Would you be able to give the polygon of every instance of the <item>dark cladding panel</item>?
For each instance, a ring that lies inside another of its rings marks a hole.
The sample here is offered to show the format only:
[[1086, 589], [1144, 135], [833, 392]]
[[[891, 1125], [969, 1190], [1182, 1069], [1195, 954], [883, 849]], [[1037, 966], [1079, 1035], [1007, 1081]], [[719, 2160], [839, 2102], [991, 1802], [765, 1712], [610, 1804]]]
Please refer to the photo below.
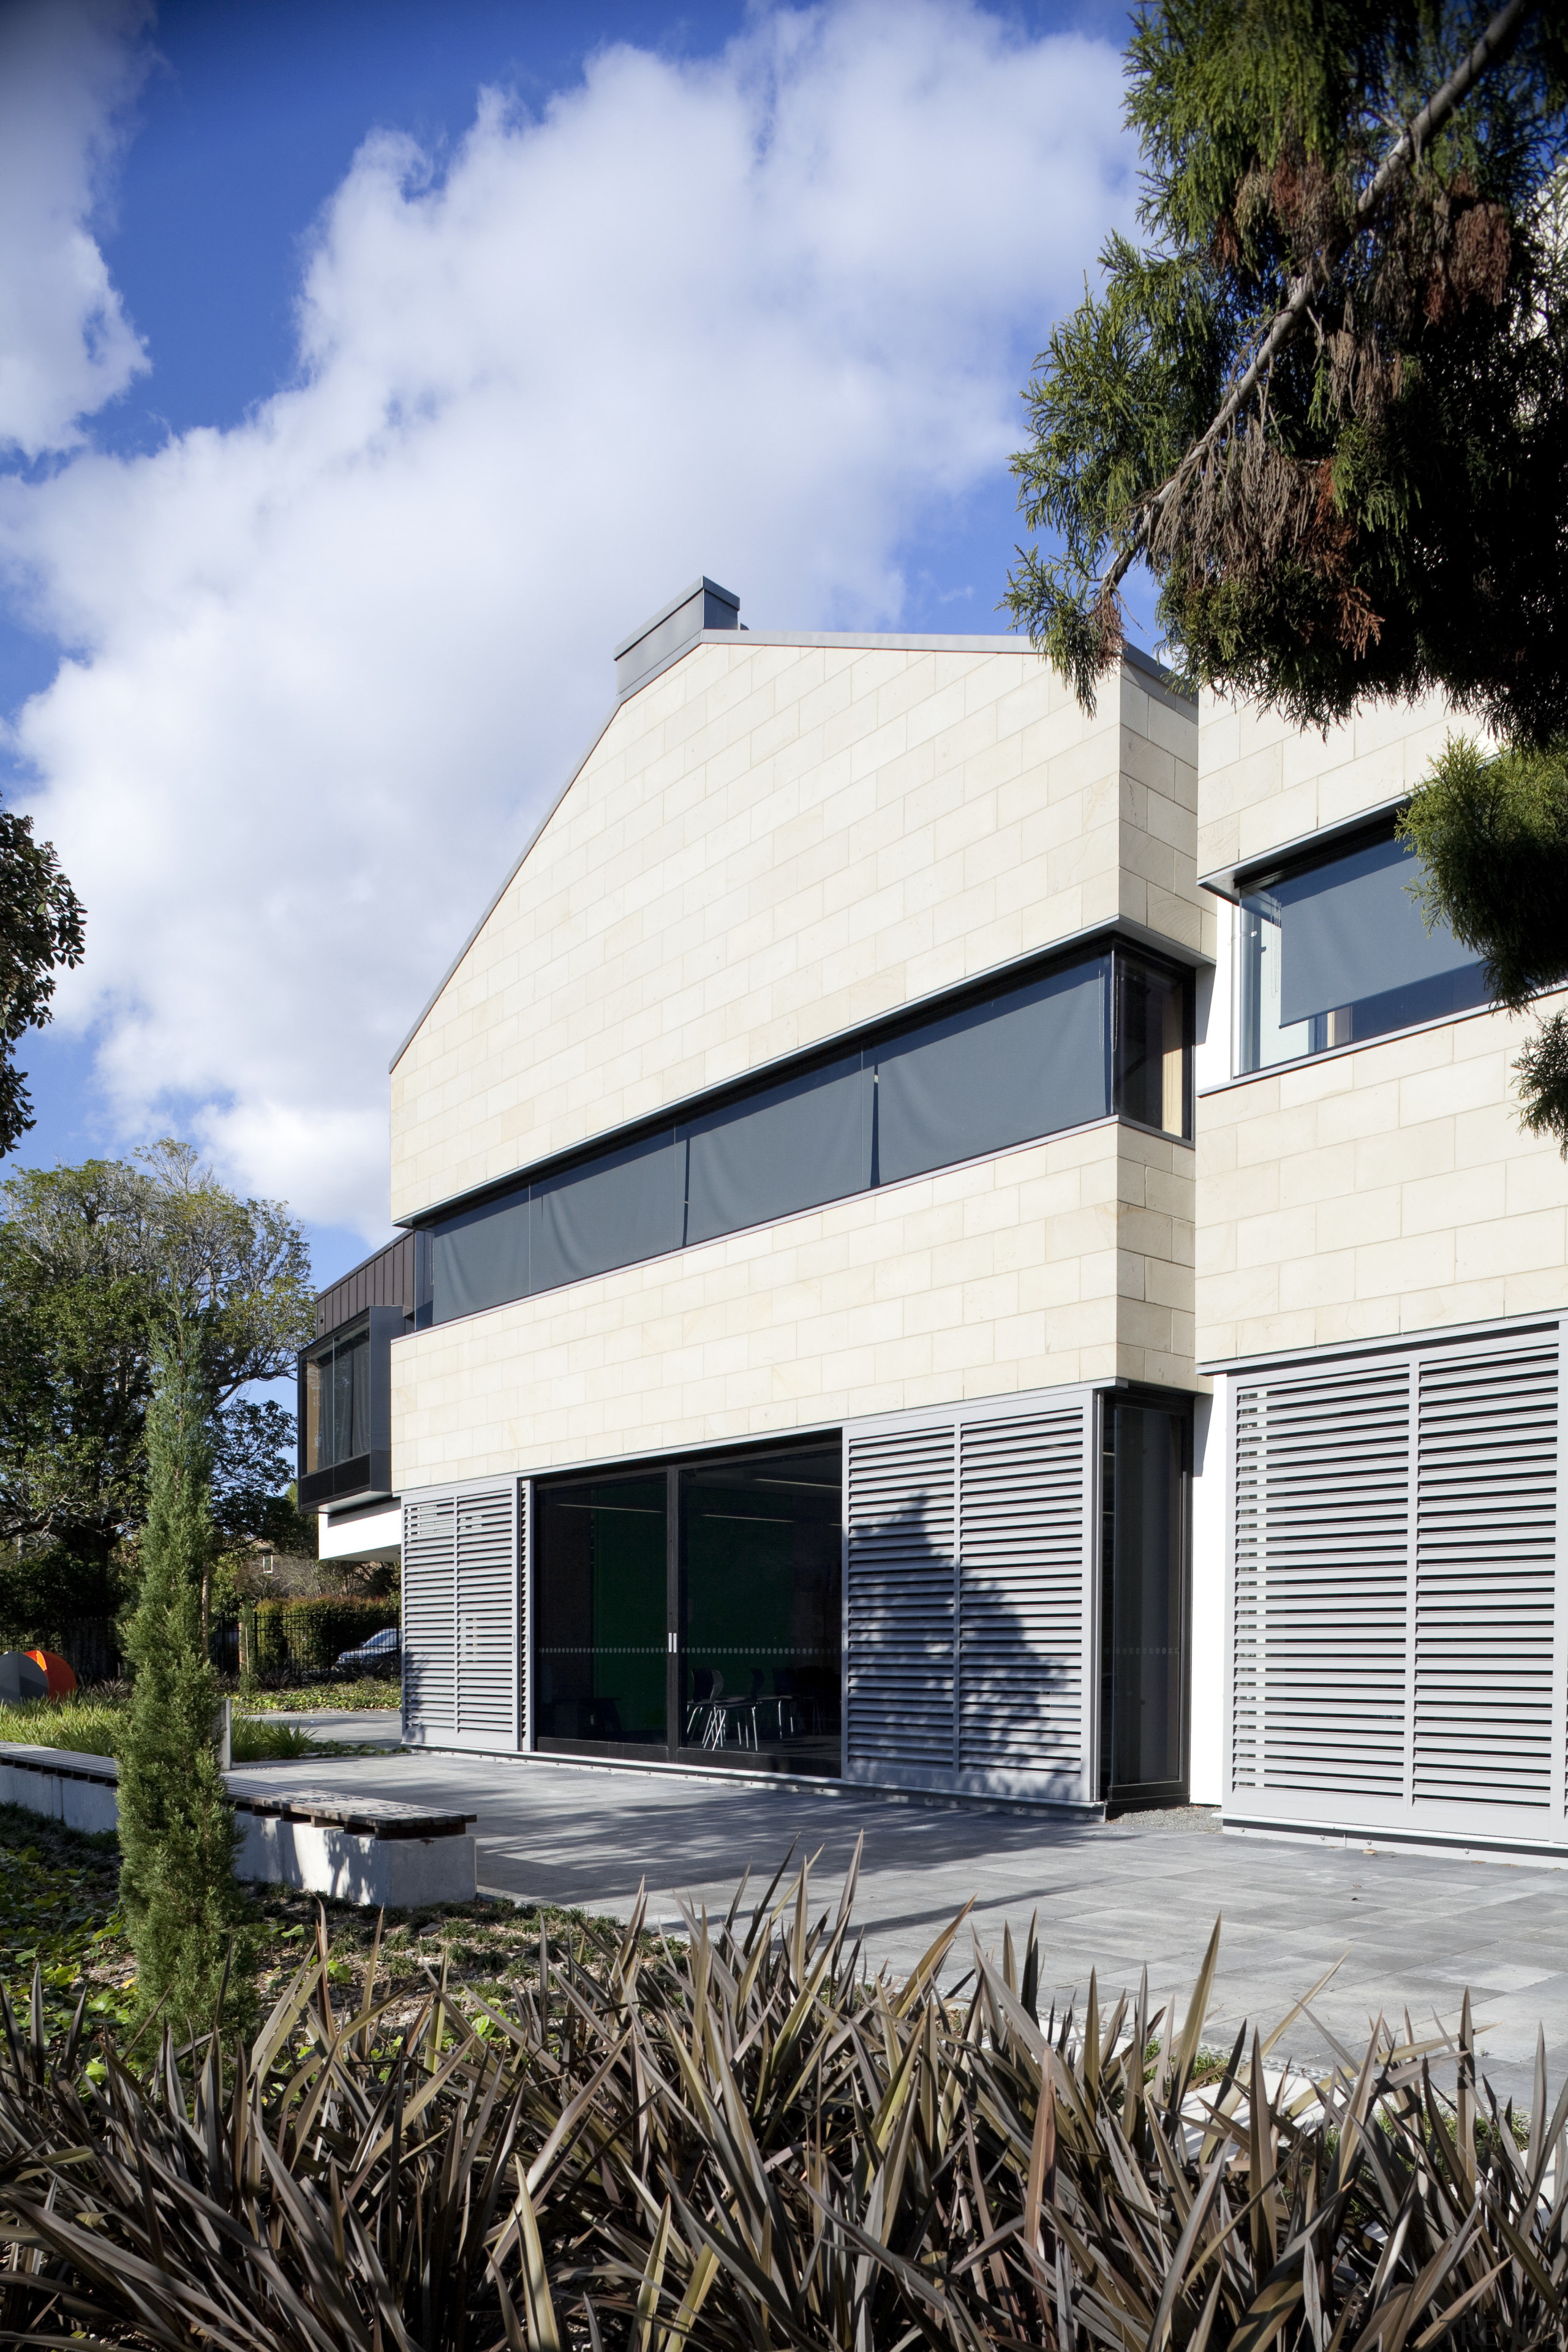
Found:
[[1110, 959], [1100, 957], [910, 1032], [878, 1051], [878, 1181], [884, 1183], [997, 1150], [1106, 1116], [1110, 1108], [1105, 997]]
[[686, 1241], [691, 1244], [852, 1194], [867, 1187], [870, 1175], [870, 1079], [858, 1054], [786, 1082], [693, 1122], [682, 1130], [688, 1143]]
[[636, 1144], [600, 1155], [590, 1163], [532, 1187], [530, 1288], [537, 1293], [679, 1248], [682, 1241], [684, 1146], [677, 1147], [673, 1129]]
[[434, 1230], [432, 1250], [434, 1300], [432, 1319], [437, 1324], [526, 1296], [529, 1286], [529, 1203], [525, 1191], [446, 1220]]

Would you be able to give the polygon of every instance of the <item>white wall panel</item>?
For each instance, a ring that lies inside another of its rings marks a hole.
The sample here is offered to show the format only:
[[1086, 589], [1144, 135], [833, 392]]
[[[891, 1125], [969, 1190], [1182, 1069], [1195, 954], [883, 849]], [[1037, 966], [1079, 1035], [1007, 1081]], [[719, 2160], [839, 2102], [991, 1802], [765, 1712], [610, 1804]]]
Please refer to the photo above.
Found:
[[1560, 1329], [1555, 1320], [1541, 1327], [1236, 1373], [1231, 1412], [1232, 1490], [1226, 1819], [1236, 1823], [1391, 1832], [1474, 1842], [1555, 1844], [1564, 1842], [1564, 1601], [1559, 1531]]

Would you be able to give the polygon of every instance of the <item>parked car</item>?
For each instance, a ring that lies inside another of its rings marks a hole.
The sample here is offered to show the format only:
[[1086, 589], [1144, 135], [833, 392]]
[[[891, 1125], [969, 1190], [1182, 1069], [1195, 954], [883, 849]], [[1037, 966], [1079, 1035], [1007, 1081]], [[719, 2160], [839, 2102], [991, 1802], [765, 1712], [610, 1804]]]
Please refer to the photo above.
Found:
[[377, 1633], [360, 1644], [339, 1654], [334, 1662], [333, 1674], [355, 1676], [384, 1673], [389, 1675], [396, 1674], [400, 1664], [400, 1628], [391, 1627]]

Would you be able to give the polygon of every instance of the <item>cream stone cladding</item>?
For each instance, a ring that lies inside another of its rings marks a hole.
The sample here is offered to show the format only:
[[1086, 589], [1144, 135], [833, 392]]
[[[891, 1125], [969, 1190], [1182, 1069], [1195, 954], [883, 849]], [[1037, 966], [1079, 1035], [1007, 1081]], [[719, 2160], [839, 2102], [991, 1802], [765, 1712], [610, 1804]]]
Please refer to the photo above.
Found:
[[[1568, 1306], [1568, 1171], [1552, 1141], [1521, 1135], [1510, 1068], [1531, 1020], [1488, 1011], [1230, 1082], [1229, 912], [1220, 921], [1219, 969], [1200, 1056], [1197, 1117], [1197, 1357], [1200, 1363], [1500, 1318]], [[1439, 703], [1360, 714], [1327, 737], [1300, 734], [1272, 714], [1228, 710], [1205, 699], [1201, 720], [1199, 872], [1226, 867], [1397, 799], [1418, 783], [1454, 723]]]
[[405, 1337], [392, 1347], [392, 1460], [398, 1490], [832, 1425], [848, 1417], [1113, 1377], [1192, 1385], [1192, 1148], [1110, 1121], [878, 1191]]
[[400, 1056], [392, 1087], [392, 1209], [398, 1220], [1118, 916], [1200, 952], [1213, 940], [1212, 903], [1195, 888], [1196, 728], [1193, 709], [1130, 662], [1107, 679], [1090, 717], [1050, 668], [1016, 640], [780, 640], [727, 632], [710, 635], [619, 707]]

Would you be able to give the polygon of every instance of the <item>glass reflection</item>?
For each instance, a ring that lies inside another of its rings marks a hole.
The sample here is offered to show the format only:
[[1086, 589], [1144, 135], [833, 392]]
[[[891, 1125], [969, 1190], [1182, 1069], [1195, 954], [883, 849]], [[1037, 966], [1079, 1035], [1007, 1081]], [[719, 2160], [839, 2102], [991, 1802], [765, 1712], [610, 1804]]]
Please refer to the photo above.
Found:
[[1117, 956], [1116, 1107], [1121, 1115], [1180, 1137], [1187, 1132], [1185, 1031], [1186, 982], [1179, 975]]
[[636, 1747], [663, 1746], [667, 1738], [667, 1598], [666, 1478], [659, 1474], [537, 1489], [534, 1604], [534, 1721], [536, 1743], [619, 1743]]
[[1101, 1794], [1131, 1796], [1141, 1790], [1170, 1791], [1184, 1779], [1184, 1416], [1156, 1409], [1120, 1404], [1107, 1409], [1105, 1425], [1102, 1628]]
[[682, 1744], [736, 1759], [766, 1754], [800, 1771], [837, 1772], [841, 1755], [841, 1455], [835, 1447], [689, 1467], [680, 1472], [679, 1671]]
[[307, 1475], [366, 1453], [370, 1446], [370, 1340], [368, 1328], [332, 1342], [306, 1361], [305, 1370], [305, 1465]]

